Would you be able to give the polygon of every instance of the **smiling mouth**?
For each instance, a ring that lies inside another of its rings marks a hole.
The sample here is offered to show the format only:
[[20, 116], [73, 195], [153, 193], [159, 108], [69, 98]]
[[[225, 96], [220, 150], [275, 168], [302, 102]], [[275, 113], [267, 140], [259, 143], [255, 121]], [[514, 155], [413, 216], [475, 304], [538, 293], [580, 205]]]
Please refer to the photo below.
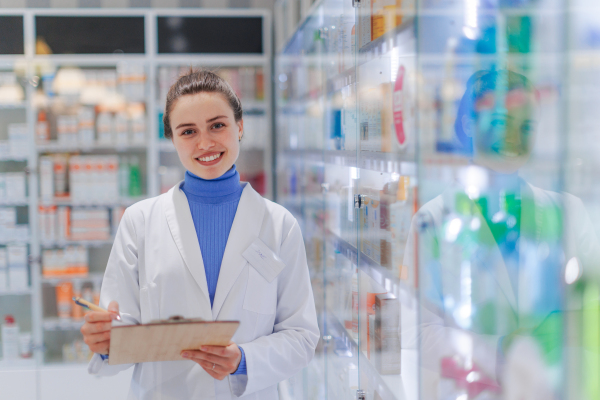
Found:
[[201, 157], [195, 158], [198, 160], [202, 162], [208, 162], [213, 161], [221, 157], [223, 153], [219, 153], [209, 156], [205, 157]]

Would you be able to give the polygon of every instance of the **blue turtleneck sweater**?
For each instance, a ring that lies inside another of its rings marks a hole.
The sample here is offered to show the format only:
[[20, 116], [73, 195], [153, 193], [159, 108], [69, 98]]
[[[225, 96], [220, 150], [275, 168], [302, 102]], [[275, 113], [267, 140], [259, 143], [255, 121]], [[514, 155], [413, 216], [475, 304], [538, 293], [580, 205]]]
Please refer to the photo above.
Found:
[[[213, 305], [220, 269], [227, 241], [243, 189], [235, 165], [220, 177], [212, 180], [205, 180], [187, 171], [181, 188], [187, 197], [201, 252], [205, 271], [211, 305]], [[247, 373], [244, 350], [240, 347], [242, 357], [239, 366], [234, 375]]]

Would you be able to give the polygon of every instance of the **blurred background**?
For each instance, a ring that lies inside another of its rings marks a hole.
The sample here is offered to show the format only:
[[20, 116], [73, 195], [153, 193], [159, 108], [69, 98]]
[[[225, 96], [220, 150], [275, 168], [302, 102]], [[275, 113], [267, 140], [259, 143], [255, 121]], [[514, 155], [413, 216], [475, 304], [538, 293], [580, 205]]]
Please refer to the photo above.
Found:
[[242, 100], [245, 132], [237, 167], [243, 180], [293, 213], [303, 230], [321, 334], [314, 360], [300, 373], [279, 384], [280, 399], [459, 400], [600, 399], [600, 185], [595, 182], [600, 168], [600, 121], [600, 4], [593, 0], [0, 0], [0, 399], [125, 399], [133, 370], [106, 379], [87, 375], [90, 350], [82, 340], [83, 311], [72, 304], [73, 295], [97, 303], [113, 238], [125, 208], [140, 200], [162, 194], [182, 180], [185, 171], [161, 123], [169, 86], [191, 67], [212, 69], [228, 81]]

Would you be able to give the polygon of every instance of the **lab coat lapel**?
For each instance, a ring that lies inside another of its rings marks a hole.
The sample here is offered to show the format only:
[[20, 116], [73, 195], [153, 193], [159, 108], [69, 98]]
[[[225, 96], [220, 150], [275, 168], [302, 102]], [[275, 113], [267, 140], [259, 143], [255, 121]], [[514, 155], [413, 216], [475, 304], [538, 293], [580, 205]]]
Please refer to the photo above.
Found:
[[243, 269], [247, 261], [243, 258], [242, 254], [258, 236], [261, 228], [264, 214], [266, 209], [264, 199], [247, 183], [242, 193], [228, 239], [222, 261], [214, 300], [212, 310], [213, 319], [216, 320], [223, 304], [239, 275]]
[[202, 256], [187, 197], [180, 188], [181, 182], [170, 190], [171, 194], [167, 199], [165, 206], [165, 212], [171, 234], [188, 269], [204, 295], [205, 301], [202, 307], [208, 307], [203, 311], [202, 315], [210, 315], [210, 301], [205, 271]]
[[[488, 261], [494, 264], [494, 273], [493, 275], [500, 289], [508, 302], [513, 309], [513, 312], [517, 310], [515, 291], [512, 286], [505, 263], [500, 250], [487, 223], [482, 223], [480, 227], [481, 230], [480, 235], [481, 235], [480, 240], [483, 243], [490, 243], [494, 245], [490, 247], [491, 253]], [[475, 210], [475, 214], [481, 221], [485, 221], [485, 219], [473, 201], [473, 209]]]

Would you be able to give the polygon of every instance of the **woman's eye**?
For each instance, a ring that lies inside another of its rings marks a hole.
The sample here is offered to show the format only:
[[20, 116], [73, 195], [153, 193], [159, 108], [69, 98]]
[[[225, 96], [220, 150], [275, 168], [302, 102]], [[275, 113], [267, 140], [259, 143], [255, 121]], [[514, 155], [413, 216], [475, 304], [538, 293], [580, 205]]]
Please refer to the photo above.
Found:
[[188, 130], [184, 130], [181, 134], [182, 135], [189, 135], [193, 133], [193, 130], [189, 129]]
[[506, 126], [506, 121], [503, 119], [497, 118], [493, 120], [492, 119], [491, 125], [495, 127], [502, 127]]
[[212, 127], [214, 129], [219, 129], [225, 126], [225, 124], [219, 122], [219, 123], [214, 124]]

